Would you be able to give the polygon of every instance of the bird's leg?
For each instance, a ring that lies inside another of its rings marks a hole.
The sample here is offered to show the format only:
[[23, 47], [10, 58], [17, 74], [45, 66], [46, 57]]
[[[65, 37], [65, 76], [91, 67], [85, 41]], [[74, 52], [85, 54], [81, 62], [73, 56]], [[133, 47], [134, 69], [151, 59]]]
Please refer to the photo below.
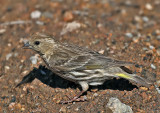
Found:
[[70, 103], [76, 101], [85, 101], [85, 99], [78, 98], [82, 95], [82, 94], [88, 90], [89, 86], [87, 82], [80, 82], [79, 84], [81, 85], [82, 89], [82, 91], [78, 93], [75, 97], [71, 98], [69, 96], [69, 100], [67, 101], [62, 101], [59, 103], [63, 104]]

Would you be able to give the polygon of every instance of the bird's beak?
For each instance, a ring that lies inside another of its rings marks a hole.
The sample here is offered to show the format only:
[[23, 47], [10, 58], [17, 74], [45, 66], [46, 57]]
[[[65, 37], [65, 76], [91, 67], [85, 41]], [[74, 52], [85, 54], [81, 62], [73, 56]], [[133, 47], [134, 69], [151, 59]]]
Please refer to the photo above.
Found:
[[30, 42], [26, 42], [22, 48], [25, 49], [30, 49], [31, 47], [32, 46], [28, 43]]

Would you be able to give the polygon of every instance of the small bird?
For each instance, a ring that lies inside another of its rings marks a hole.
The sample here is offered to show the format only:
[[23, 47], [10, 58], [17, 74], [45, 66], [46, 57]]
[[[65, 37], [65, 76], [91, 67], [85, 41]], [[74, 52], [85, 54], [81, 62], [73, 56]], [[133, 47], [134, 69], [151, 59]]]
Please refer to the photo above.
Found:
[[79, 97], [85, 92], [89, 89], [89, 86], [94, 86], [101, 85], [107, 80], [109, 80], [115, 78], [122, 78], [135, 82], [140, 85], [148, 87], [149, 85], [153, 84], [152, 82], [135, 74], [129, 73], [124, 70], [123, 71], [123, 67], [129, 65], [133, 65], [134, 63], [116, 60], [112, 58], [104, 56], [105, 55], [100, 54], [97, 52], [86, 48], [73, 45], [65, 43], [61, 43], [59, 42], [52, 36], [41, 33], [37, 33], [32, 35], [30, 40], [28, 42], [24, 44], [24, 48], [28, 48], [33, 50], [37, 52], [39, 54], [46, 64], [51, 71], [61, 77], [70, 81], [74, 82], [82, 87], [82, 91], [74, 97], [71, 99], [67, 101], [63, 101], [60, 103], [67, 103], [75, 101], [82, 101]]

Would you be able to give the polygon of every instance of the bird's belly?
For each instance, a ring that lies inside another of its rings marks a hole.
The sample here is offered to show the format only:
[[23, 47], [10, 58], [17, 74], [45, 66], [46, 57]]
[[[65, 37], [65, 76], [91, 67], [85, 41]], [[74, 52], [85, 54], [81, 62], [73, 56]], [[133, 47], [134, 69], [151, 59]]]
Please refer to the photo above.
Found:
[[68, 73], [67, 76], [70, 80], [73, 80], [78, 82], [83, 81], [87, 82], [89, 85], [94, 86], [101, 85], [107, 80], [105, 79], [109, 79], [110, 78], [106, 75], [103, 74], [105, 73], [97, 73], [97, 71], [93, 70], [86, 70], [82, 71], [73, 71]]

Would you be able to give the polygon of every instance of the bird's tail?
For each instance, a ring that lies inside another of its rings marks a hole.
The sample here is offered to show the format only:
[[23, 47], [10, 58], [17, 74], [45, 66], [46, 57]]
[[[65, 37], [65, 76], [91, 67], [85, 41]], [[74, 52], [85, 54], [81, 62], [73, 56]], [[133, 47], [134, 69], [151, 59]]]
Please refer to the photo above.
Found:
[[153, 84], [153, 82], [144, 78], [141, 77], [135, 74], [121, 73], [116, 73], [115, 75], [122, 78], [130, 80], [138, 84], [138, 85], [142, 85], [143, 86], [148, 87]]

